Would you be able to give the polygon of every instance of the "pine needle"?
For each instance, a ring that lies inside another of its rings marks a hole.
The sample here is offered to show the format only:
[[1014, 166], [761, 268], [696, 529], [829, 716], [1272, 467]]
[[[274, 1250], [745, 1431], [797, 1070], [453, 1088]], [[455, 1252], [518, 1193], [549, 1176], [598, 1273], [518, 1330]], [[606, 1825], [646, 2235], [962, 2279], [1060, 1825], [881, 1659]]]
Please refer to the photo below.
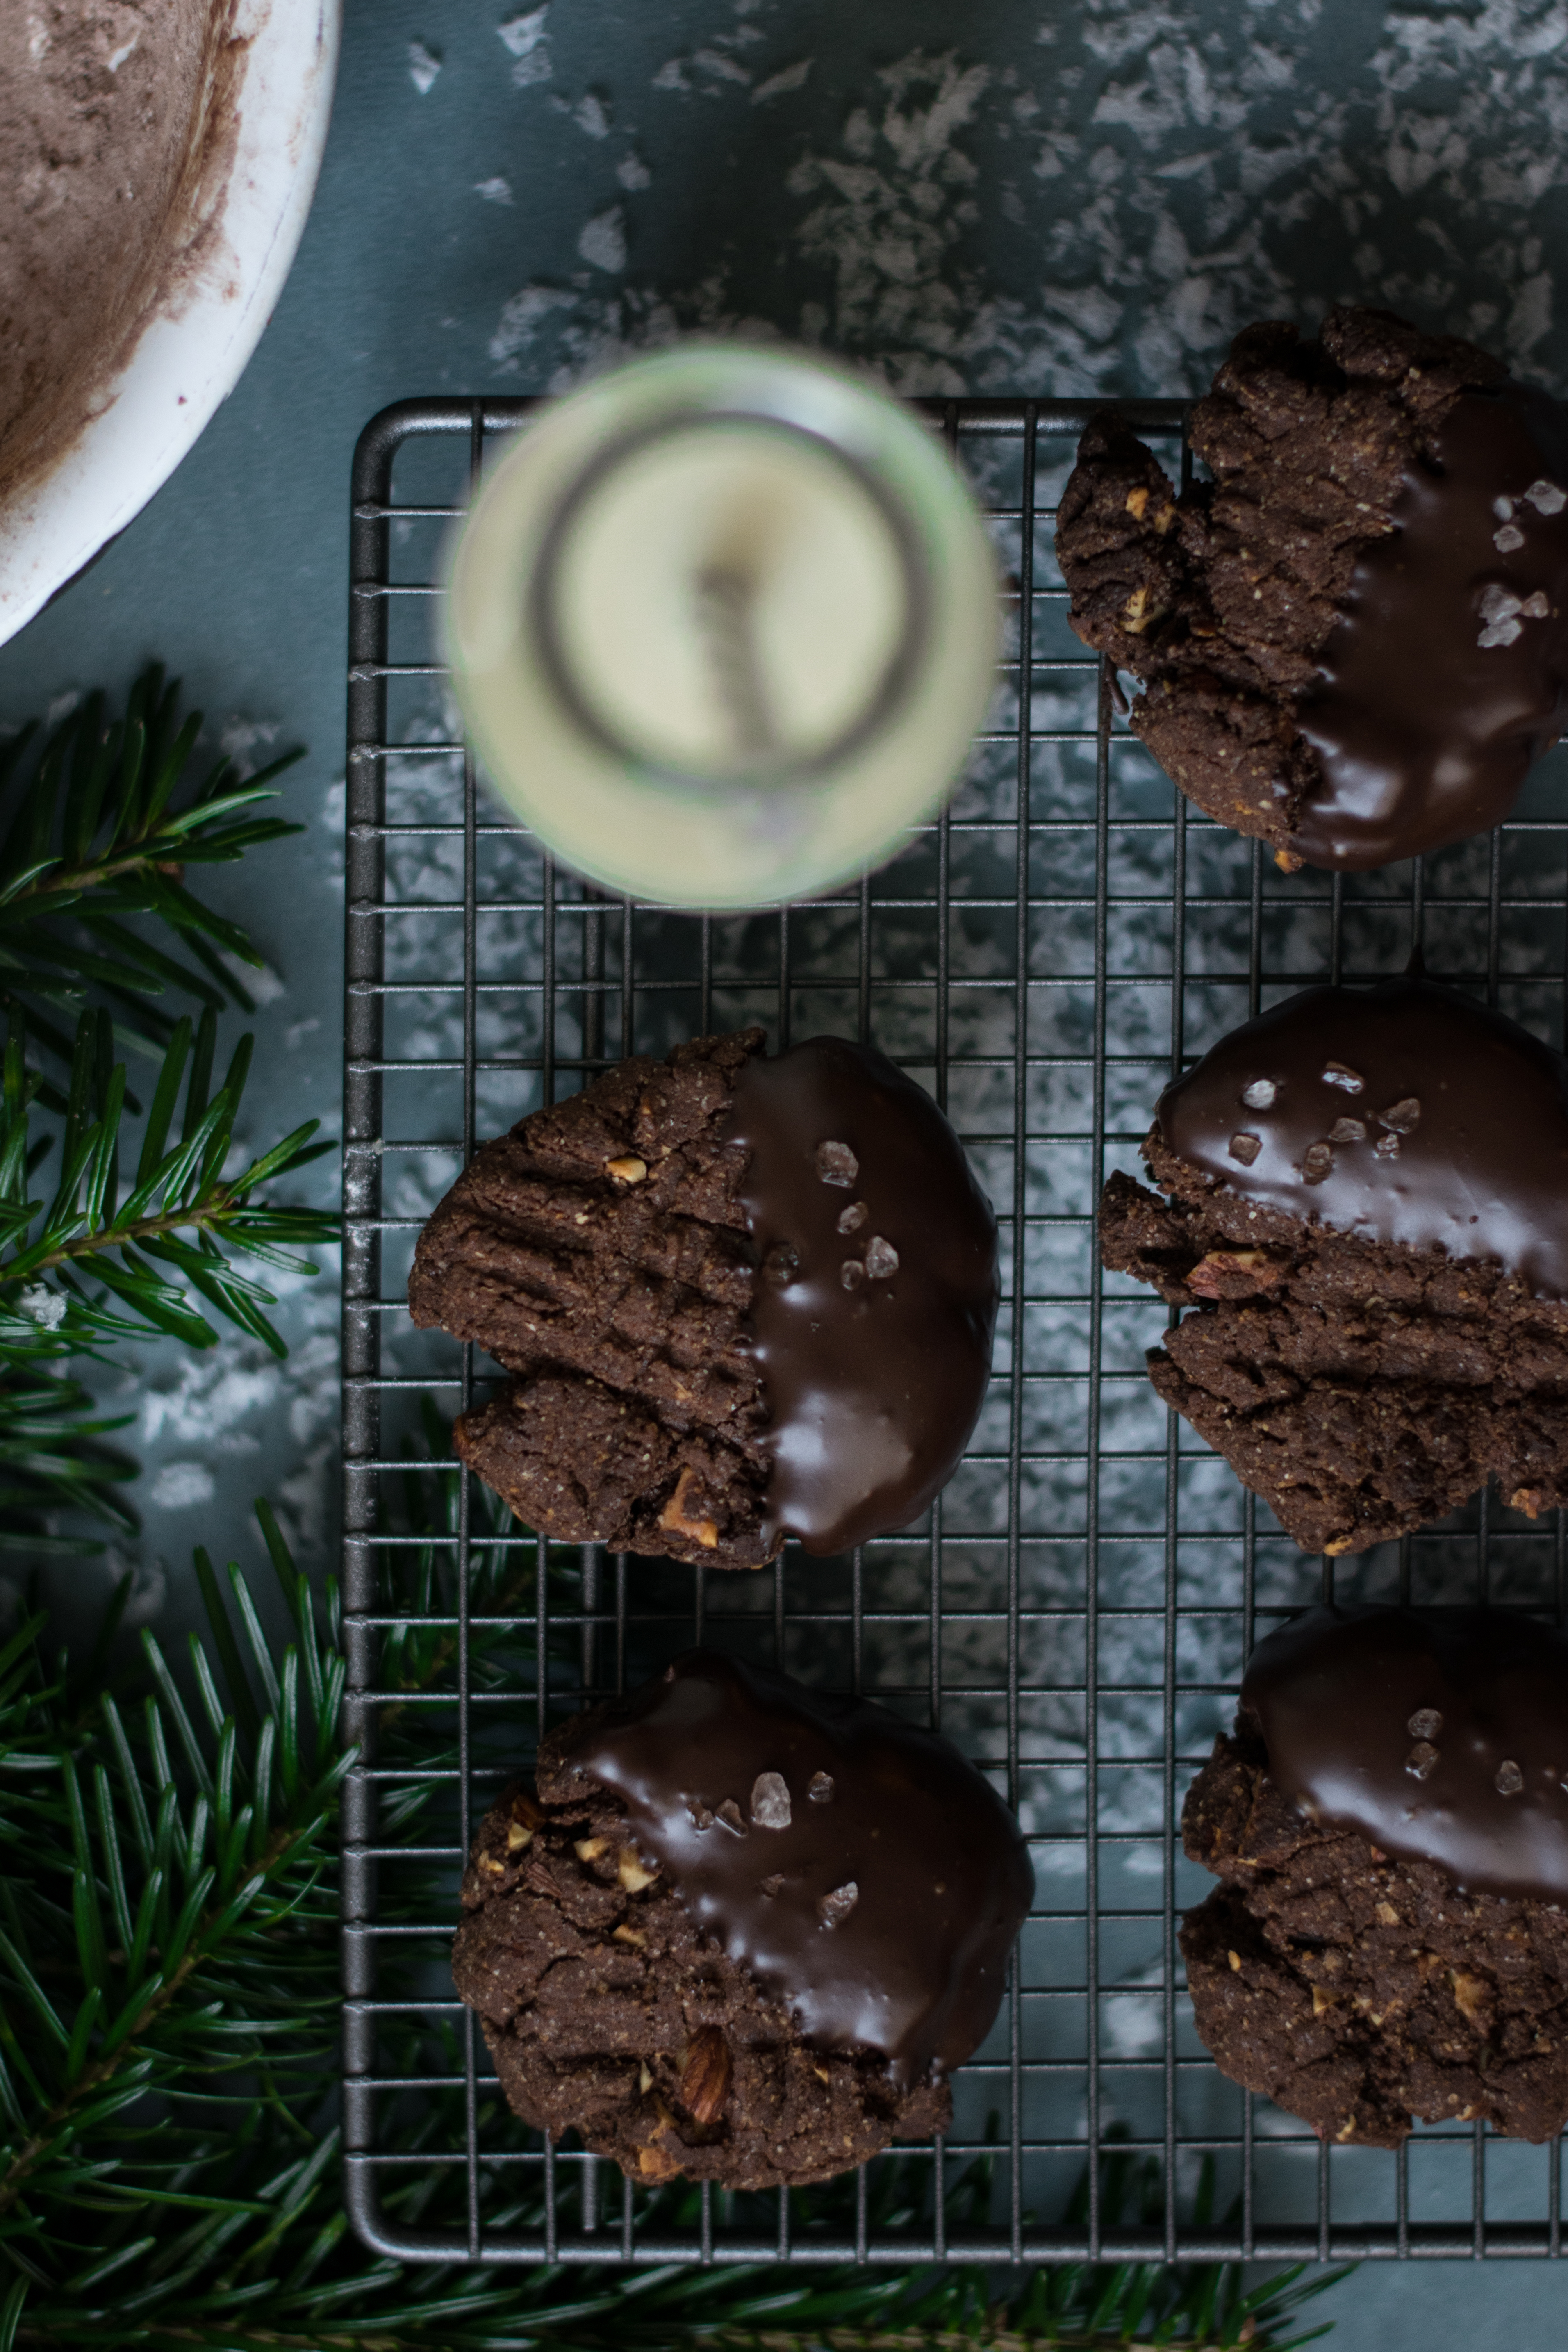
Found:
[[203, 903], [187, 880], [191, 867], [226, 862], [302, 828], [258, 811], [298, 753], [290, 751], [242, 782], [233, 759], [222, 756], [192, 779], [202, 714], [178, 719], [179, 687], [152, 664], [131, 688], [123, 718], [110, 719], [103, 693], [92, 694], [49, 733], [30, 725], [0, 749], [0, 1013], [21, 1013], [46, 1061], [42, 1097], [49, 1108], [63, 1111], [59, 1067], [70, 1060], [68, 1024], [90, 1003], [112, 1011], [121, 1044], [141, 1054], [159, 1055], [173, 1034], [175, 1017], [158, 1001], [172, 989], [203, 1007], [254, 1009], [250, 995], [223, 958], [260, 969], [262, 960], [244, 929]]

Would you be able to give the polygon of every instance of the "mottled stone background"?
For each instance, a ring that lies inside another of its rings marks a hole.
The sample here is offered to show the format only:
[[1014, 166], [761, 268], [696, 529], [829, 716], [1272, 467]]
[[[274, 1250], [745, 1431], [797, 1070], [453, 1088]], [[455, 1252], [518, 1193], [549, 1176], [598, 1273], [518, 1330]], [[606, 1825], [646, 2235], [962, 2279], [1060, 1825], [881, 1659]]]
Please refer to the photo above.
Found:
[[[1473, 333], [1559, 389], [1568, 383], [1568, 314], [1555, 284], [1565, 215], [1568, 9], [1560, 0], [1382, 8], [1356, 0], [1205, 0], [1205, 5], [905, 0], [558, 0], [521, 13], [491, 0], [350, 0], [337, 111], [315, 214], [277, 317], [239, 389], [173, 482], [90, 574], [0, 656], [0, 726], [160, 656], [184, 676], [219, 739], [255, 761], [287, 741], [308, 747], [285, 797], [309, 833], [216, 886], [268, 954], [250, 1118], [257, 1137], [313, 1114], [333, 1122], [339, 1097], [342, 667], [348, 461], [358, 427], [386, 401], [418, 392], [556, 389], [605, 359], [694, 329], [785, 336], [857, 357], [907, 391], [1194, 393], [1238, 325], [1267, 313], [1310, 323], [1336, 299], [1390, 301], [1426, 324]], [[110, 1401], [133, 1414], [144, 1460], [136, 1613], [175, 1635], [191, 1618], [186, 1563], [194, 1541], [258, 1561], [247, 1498], [268, 1492], [312, 1567], [331, 1560], [336, 1429], [336, 1303], [330, 1275], [284, 1301], [290, 1362], [230, 1340], [205, 1361], [145, 1349]], [[1329, 2300], [1342, 2347], [1507, 2341], [1514, 2352], [1562, 2342], [1556, 2282], [1539, 2265], [1367, 2271]], [[77, 1573], [62, 1598], [81, 1603], [104, 1591], [117, 1563]]]

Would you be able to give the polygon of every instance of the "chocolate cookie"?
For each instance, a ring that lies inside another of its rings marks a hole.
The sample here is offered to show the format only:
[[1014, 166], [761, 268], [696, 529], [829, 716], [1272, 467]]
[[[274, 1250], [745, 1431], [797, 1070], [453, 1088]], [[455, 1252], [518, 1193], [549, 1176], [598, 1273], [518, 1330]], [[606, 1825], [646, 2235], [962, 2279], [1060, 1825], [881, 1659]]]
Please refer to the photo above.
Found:
[[998, 1295], [994, 1220], [951, 1128], [927, 1095], [879, 1052], [823, 1037], [769, 1059], [757, 1029], [682, 1045], [665, 1061], [630, 1059], [482, 1149], [420, 1234], [408, 1293], [412, 1319], [479, 1343], [518, 1379], [509, 1391], [457, 1423], [457, 1451], [531, 1525], [556, 1537], [732, 1569], [763, 1565], [793, 1533], [814, 1553], [832, 1554], [908, 1524], [928, 1507], [960, 1460], [984, 1394]]
[[1182, 1317], [1147, 1359], [1152, 1384], [1265, 1500], [1304, 1550], [1355, 1551], [1439, 1519], [1494, 1477], [1510, 1506], [1533, 1515], [1568, 1500], [1568, 1062], [1504, 1017], [1426, 980], [1402, 979], [1366, 989], [1307, 990], [1233, 1032], [1161, 1097], [1143, 1155], [1163, 1199], [1121, 1173], [1112, 1176], [1100, 1201], [1100, 1248], [1105, 1265], [1152, 1284]]
[[480, 1828], [465, 1880], [452, 1970], [459, 1995], [478, 2011], [508, 2101], [532, 2126], [556, 2133], [574, 2127], [586, 2146], [645, 2181], [685, 2175], [745, 2189], [818, 2180], [863, 2161], [890, 2142], [944, 2130], [952, 2110], [946, 2076], [977, 2048], [998, 2011], [1008, 1954], [1032, 1897], [1033, 1877], [1017, 1824], [982, 1775], [945, 1741], [868, 1702], [833, 1698], [710, 1652], [691, 1651], [629, 1697], [577, 1717], [548, 1735], [539, 1756], [536, 1795], [510, 1791]]
[[1485, 2120], [1505, 2134], [1540, 2143], [1568, 2121], [1568, 1643], [1551, 1626], [1499, 1611], [1318, 1608], [1259, 1643], [1246, 1672], [1234, 1738], [1222, 1738], [1188, 1794], [1183, 1822], [1185, 1852], [1225, 1883], [1185, 1919], [1180, 1936], [1199, 2032], [1226, 2074], [1300, 2116], [1324, 2139], [1392, 2147], [1422, 2120]]
[[1560, 733], [1568, 708], [1568, 411], [1469, 343], [1422, 333], [1388, 312], [1352, 307], [1331, 311], [1313, 341], [1279, 321], [1245, 330], [1192, 416], [1191, 444], [1215, 477], [1177, 494], [1152, 454], [1112, 411], [1090, 425], [1059, 508], [1056, 542], [1078, 635], [1145, 684], [1130, 723], [1182, 791], [1212, 817], [1269, 844], [1281, 867], [1371, 868], [1487, 830], [1507, 815], [1529, 767]]

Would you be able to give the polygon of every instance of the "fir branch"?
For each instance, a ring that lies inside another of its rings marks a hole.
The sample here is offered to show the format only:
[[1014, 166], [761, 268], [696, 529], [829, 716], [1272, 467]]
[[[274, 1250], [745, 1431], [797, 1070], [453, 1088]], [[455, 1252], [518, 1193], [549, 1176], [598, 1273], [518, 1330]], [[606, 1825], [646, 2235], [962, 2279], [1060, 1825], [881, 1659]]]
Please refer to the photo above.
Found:
[[[288, 1350], [267, 1312], [277, 1297], [235, 1259], [310, 1277], [319, 1267], [300, 1252], [336, 1237], [335, 1215], [273, 1202], [268, 1189], [333, 1147], [313, 1140], [317, 1122], [310, 1121], [233, 1175], [224, 1176], [248, 1068], [250, 1039], [242, 1040], [222, 1083], [212, 1092], [216, 1015], [207, 1006], [194, 1036], [188, 1016], [176, 1023], [161, 1063], [131, 1186], [121, 1198], [121, 1146], [128, 1098], [124, 1065], [114, 1063], [111, 1019], [103, 1008], [83, 1013], [77, 1026], [59, 1131], [35, 1133], [41, 1078], [26, 1066], [21, 1021], [13, 1014], [0, 1078], [0, 1549], [37, 1555], [100, 1550], [102, 1546], [52, 1525], [63, 1512], [131, 1533], [137, 1520], [121, 1494], [136, 1466], [103, 1442], [127, 1420], [100, 1415], [85, 1387], [48, 1369], [71, 1354], [96, 1357], [115, 1339], [174, 1337], [199, 1349], [212, 1347], [219, 1337], [204, 1307], [283, 1357]], [[53, 1154], [58, 1166], [51, 1199], [35, 1197], [34, 1179]]]
[[[107, 1339], [171, 1336], [205, 1349], [218, 1339], [198, 1300], [282, 1357], [287, 1349], [265, 1313], [277, 1296], [231, 1262], [239, 1255], [283, 1271], [312, 1276], [319, 1268], [298, 1249], [333, 1239], [338, 1220], [326, 1213], [255, 1201], [257, 1190], [296, 1172], [333, 1147], [312, 1141], [319, 1121], [307, 1122], [230, 1178], [223, 1175], [248, 1071], [252, 1040], [242, 1038], [221, 1085], [208, 1100], [216, 1019], [208, 1006], [194, 1042], [188, 1016], [178, 1021], [162, 1061], [131, 1190], [121, 1198], [120, 1146], [125, 1107], [125, 1066], [108, 1066], [109, 1021], [104, 1012], [84, 1013], [77, 1028], [55, 1193], [48, 1202], [28, 1197], [31, 1172], [40, 1162], [29, 1123], [39, 1080], [26, 1066], [20, 1022], [12, 1020], [0, 1109], [0, 1361], [21, 1366], [91, 1349]], [[179, 1137], [170, 1140], [183, 1081], [186, 1091]]]
[[[76, 1381], [26, 1369], [0, 1370], [0, 1550], [23, 1553], [32, 1559], [49, 1554], [66, 1555], [102, 1549], [100, 1545], [51, 1532], [46, 1522], [56, 1512], [75, 1511], [127, 1534], [134, 1531], [137, 1521], [116, 1490], [136, 1476], [136, 1464], [101, 1443], [103, 1437], [127, 1425], [131, 1416], [100, 1417], [89, 1394]], [[0, 1339], [0, 1366], [8, 1354]]]
[[[202, 714], [178, 720], [179, 688], [153, 664], [132, 685], [122, 719], [109, 719], [104, 694], [96, 693], [46, 736], [35, 723], [0, 748], [0, 1010], [25, 1014], [31, 1036], [54, 1063], [69, 1062], [69, 1038], [55, 1018], [98, 1000], [114, 1008], [125, 1044], [157, 1055], [173, 1032], [173, 1018], [153, 1002], [171, 987], [216, 1010], [231, 1002], [253, 1011], [252, 999], [222, 959], [226, 955], [258, 969], [262, 961], [244, 929], [203, 903], [184, 878], [191, 866], [234, 861], [249, 849], [301, 830], [280, 817], [258, 815], [277, 777], [300, 755], [289, 751], [242, 782], [234, 761], [223, 756], [189, 783]], [[45, 1103], [58, 1112], [64, 1106], [51, 1076], [45, 1079]], [[165, 934], [166, 946], [138, 925]]]

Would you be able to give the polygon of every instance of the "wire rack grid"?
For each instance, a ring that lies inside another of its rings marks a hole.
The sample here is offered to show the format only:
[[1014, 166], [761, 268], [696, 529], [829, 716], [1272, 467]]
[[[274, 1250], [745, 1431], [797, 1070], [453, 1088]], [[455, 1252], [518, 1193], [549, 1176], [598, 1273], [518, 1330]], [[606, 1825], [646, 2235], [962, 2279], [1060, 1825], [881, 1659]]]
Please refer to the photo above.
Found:
[[[1099, 1268], [1093, 1210], [1104, 1173], [1131, 1168], [1159, 1087], [1227, 1028], [1296, 985], [1395, 971], [1419, 943], [1429, 966], [1562, 1042], [1568, 835], [1549, 761], [1509, 825], [1438, 857], [1364, 877], [1280, 876], [1261, 851], [1192, 812], [1123, 727], [1115, 679], [1072, 638], [1051, 543], [1054, 506], [1093, 403], [960, 400], [926, 404], [987, 511], [1006, 586], [1008, 633], [993, 711], [953, 803], [884, 870], [812, 905], [710, 919], [609, 898], [561, 873], [489, 800], [429, 652], [443, 538], [530, 402], [432, 399], [390, 408], [365, 428], [353, 469], [347, 803], [343, 1580], [350, 1733], [362, 1750], [346, 1789], [343, 1913], [345, 2123], [350, 2212], [362, 2238], [399, 2259], [427, 2262], [916, 2261], [1559, 2253], [1561, 2158], [1459, 2126], [1419, 2131], [1398, 2155], [1319, 2145], [1302, 2126], [1220, 2078], [1195, 2039], [1174, 1937], [1181, 1912], [1210, 1885], [1180, 1853], [1180, 1800], [1229, 1710], [1254, 1631], [1321, 1596], [1521, 1601], [1563, 1613], [1564, 1536], [1479, 1502], [1439, 1528], [1347, 1562], [1309, 1561], [1147, 1386], [1142, 1357], [1166, 1320], [1159, 1301]], [[402, 1300], [414, 1235], [479, 1141], [623, 1055], [758, 1019], [776, 1049], [823, 1029], [876, 1042], [929, 1086], [960, 1131], [999, 1214], [1005, 1284], [991, 1393], [966, 1460], [923, 1524], [834, 1564], [789, 1556], [747, 1578], [560, 1548], [498, 1522], [467, 1473], [427, 1467], [419, 1433], [483, 1392], [484, 1360], [409, 1326]], [[879, 2158], [836, 2189], [761, 2198], [636, 2189], [599, 2158], [531, 2137], [503, 2112], [485, 2051], [444, 1967], [470, 1830], [548, 1721], [641, 1677], [697, 1639], [870, 1695], [942, 1728], [994, 1776], [1029, 1832], [1039, 1887], [997, 2027], [959, 2076], [946, 2141]], [[1184, 484], [1193, 477], [1182, 403], [1121, 404]]]

